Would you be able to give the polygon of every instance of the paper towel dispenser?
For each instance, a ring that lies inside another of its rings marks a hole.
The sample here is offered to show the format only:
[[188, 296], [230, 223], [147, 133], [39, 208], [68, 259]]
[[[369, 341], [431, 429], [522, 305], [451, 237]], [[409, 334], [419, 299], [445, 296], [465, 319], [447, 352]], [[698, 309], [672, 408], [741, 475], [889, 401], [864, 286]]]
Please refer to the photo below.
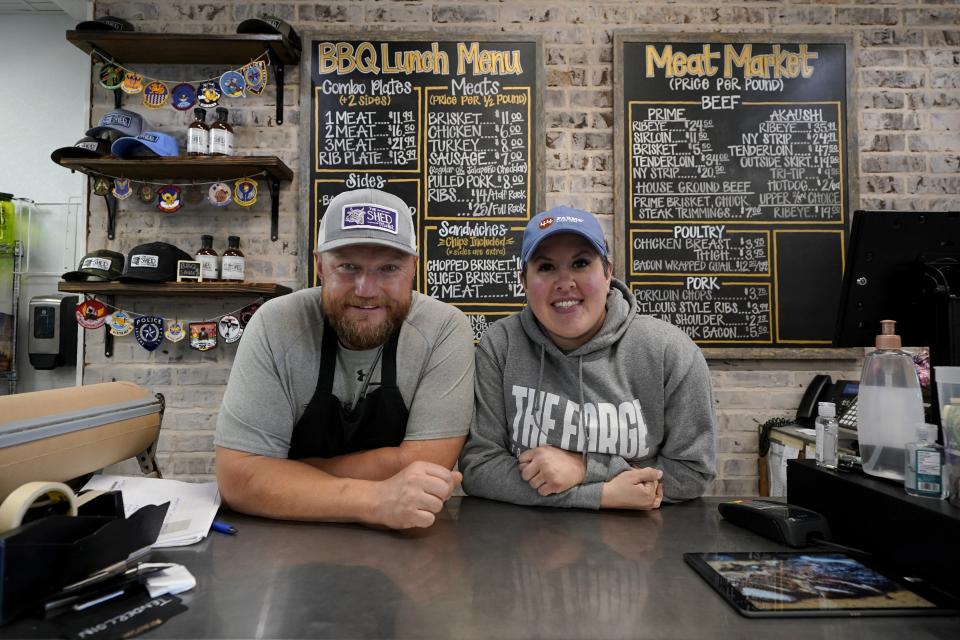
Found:
[[31, 365], [36, 369], [47, 370], [60, 366], [75, 366], [77, 351], [77, 323], [75, 317], [75, 310], [78, 303], [78, 295], [53, 294], [32, 297], [29, 304], [28, 352]]

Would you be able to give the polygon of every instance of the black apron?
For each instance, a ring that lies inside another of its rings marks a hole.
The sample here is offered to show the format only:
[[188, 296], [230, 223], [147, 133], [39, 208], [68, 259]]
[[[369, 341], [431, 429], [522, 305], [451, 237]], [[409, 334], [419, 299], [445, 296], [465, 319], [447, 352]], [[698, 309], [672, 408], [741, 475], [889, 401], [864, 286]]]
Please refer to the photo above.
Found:
[[395, 333], [384, 346], [381, 364], [381, 383], [378, 389], [361, 397], [352, 411], [332, 393], [339, 344], [337, 334], [325, 320], [318, 380], [313, 396], [301, 418], [294, 427], [288, 454], [289, 460], [316, 457], [328, 458], [359, 451], [400, 445], [405, 436], [408, 412], [396, 382], [396, 360], [399, 332]]

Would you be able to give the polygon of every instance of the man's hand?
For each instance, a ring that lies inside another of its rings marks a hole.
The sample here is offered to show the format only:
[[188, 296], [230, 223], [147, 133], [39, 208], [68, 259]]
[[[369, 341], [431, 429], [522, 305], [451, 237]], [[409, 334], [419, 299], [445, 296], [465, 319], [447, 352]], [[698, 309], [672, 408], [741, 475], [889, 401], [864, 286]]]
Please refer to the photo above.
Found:
[[405, 529], [415, 527], [428, 527], [434, 523], [435, 517], [462, 479], [462, 475], [437, 464], [418, 460], [388, 479], [381, 482], [378, 488], [380, 493], [376, 521], [394, 529]]
[[542, 496], [546, 496], [565, 491], [579, 484], [584, 480], [586, 469], [584, 461], [581, 454], [546, 445], [524, 451], [518, 458], [521, 477]]
[[663, 489], [659, 481], [662, 477], [662, 471], [654, 468], [643, 468], [624, 471], [603, 485], [600, 508], [609, 508], [647, 510], [660, 508], [663, 496]]

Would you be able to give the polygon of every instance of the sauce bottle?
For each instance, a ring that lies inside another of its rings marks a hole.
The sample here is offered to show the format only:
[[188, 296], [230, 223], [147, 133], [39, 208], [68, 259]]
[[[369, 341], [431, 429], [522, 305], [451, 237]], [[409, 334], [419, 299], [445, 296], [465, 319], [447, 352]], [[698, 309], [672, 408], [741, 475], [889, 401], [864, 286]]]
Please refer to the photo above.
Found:
[[233, 128], [227, 123], [228, 113], [228, 109], [221, 107], [216, 108], [217, 117], [217, 121], [210, 126], [210, 155], [233, 156]]
[[228, 247], [223, 253], [221, 267], [223, 280], [244, 281], [245, 261], [244, 254], [240, 251], [239, 246], [240, 240], [238, 236], [228, 236]]
[[205, 122], [206, 110], [199, 107], [194, 109], [195, 119], [188, 127], [187, 138], [187, 155], [192, 156], [205, 155], [209, 153], [209, 127]]
[[201, 276], [204, 281], [215, 281], [219, 279], [219, 261], [217, 252], [212, 247], [212, 243], [213, 239], [211, 235], [201, 235], [201, 247], [196, 254], [196, 260], [201, 263]]

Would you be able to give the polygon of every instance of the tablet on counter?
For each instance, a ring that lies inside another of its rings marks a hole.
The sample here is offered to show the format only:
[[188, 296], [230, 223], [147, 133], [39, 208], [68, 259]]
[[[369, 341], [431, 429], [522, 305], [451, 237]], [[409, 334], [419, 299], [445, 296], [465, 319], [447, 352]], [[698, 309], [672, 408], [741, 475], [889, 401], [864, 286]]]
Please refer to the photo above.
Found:
[[684, 553], [684, 560], [740, 613], [747, 617], [873, 616], [959, 615], [960, 603], [947, 594], [920, 580], [896, 577], [871, 562], [839, 552], [715, 552], [713, 553]]

